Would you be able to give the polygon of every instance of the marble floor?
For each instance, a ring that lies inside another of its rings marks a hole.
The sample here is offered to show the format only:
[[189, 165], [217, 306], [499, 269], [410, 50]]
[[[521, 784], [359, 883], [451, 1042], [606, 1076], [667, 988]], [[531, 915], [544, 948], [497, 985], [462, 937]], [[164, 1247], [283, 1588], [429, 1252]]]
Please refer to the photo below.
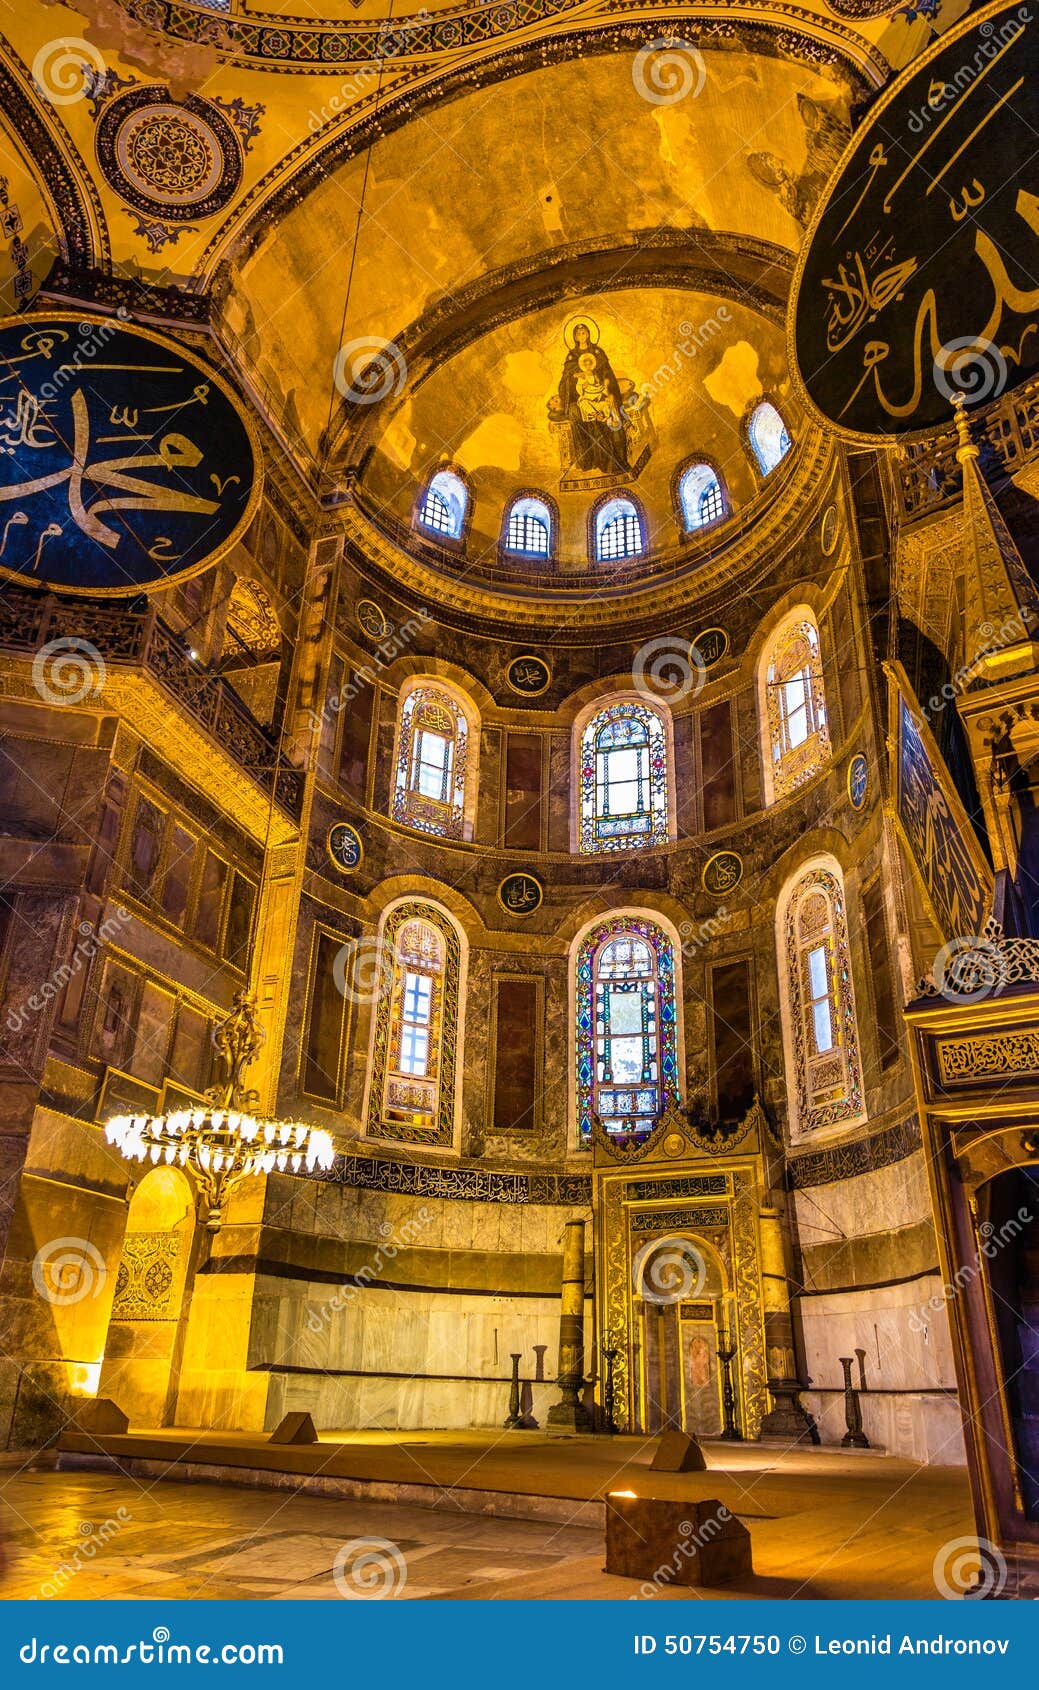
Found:
[[[0, 1472], [0, 1529], [6, 1564], [0, 1596], [85, 1600], [112, 1597], [341, 1599], [380, 1596], [410, 1599], [622, 1599], [638, 1593], [638, 1584], [604, 1574], [602, 1531], [574, 1523], [506, 1518], [385, 1502], [299, 1494], [292, 1486], [276, 1490], [110, 1473], [24, 1469], [13, 1463]], [[552, 1440], [520, 1434], [472, 1434], [469, 1441], [455, 1433], [398, 1440], [385, 1433], [363, 1445], [385, 1473], [419, 1467], [441, 1485], [460, 1484], [587, 1498], [624, 1483], [645, 1494], [717, 1497], [742, 1518], [752, 1534], [754, 1576], [709, 1593], [712, 1597], [939, 1598], [947, 1548], [973, 1532], [966, 1478], [961, 1469], [926, 1468], [869, 1453], [808, 1450], [768, 1451], [758, 1446], [708, 1448], [708, 1474], [649, 1475], [654, 1443], [632, 1438]], [[657, 1599], [692, 1599], [706, 1593], [662, 1587]]]

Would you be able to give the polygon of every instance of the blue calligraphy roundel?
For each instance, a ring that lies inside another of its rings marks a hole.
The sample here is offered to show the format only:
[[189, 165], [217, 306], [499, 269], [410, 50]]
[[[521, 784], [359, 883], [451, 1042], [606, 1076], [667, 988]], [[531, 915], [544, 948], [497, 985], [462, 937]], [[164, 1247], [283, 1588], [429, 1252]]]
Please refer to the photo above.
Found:
[[249, 423], [225, 382], [182, 346], [162, 336], [112, 318], [35, 313], [0, 321], [0, 575], [62, 592], [131, 595], [201, 569], [225, 553], [252, 520], [260, 493], [259, 457]]

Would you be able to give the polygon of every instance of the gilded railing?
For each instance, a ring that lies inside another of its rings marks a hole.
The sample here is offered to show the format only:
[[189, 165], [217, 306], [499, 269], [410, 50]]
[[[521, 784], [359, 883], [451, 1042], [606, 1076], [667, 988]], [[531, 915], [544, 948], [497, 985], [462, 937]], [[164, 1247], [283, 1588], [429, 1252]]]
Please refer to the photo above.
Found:
[[[962, 466], [956, 461], [957, 435], [950, 418], [949, 430], [924, 443], [907, 446], [895, 469], [894, 481], [902, 522], [909, 522], [939, 510], [959, 498], [962, 487]], [[984, 458], [1001, 467], [1004, 473], [1010, 476], [1039, 454], [1039, 381], [1032, 381], [978, 414], [972, 431]]]
[[298, 820], [302, 809], [303, 773], [279, 761], [277, 743], [256, 720], [225, 679], [209, 674], [184, 650], [182, 639], [150, 609], [139, 611], [6, 587], [0, 594], [0, 650], [35, 655], [52, 642], [80, 641], [94, 648], [105, 667], [137, 667], [150, 677], [262, 788], [269, 793], [293, 820]]

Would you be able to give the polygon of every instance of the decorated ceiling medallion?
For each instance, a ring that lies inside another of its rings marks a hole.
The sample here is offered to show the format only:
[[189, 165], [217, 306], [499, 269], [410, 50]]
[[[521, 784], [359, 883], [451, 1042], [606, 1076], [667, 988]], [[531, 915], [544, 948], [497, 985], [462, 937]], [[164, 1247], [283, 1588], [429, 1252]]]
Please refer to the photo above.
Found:
[[868, 788], [868, 764], [865, 755], [859, 753], [854, 756], [849, 763], [847, 775], [847, 788], [849, 800], [853, 808], [857, 810], [862, 808], [866, 799]]
[[696, 667], [708, 670], [720, 661], [729, 651], [729, 637], [723, 629], [712, 626], [698, 634], [690, 643], [689, 654], [690, 662]]
[[228, 385], [184, 347], [159, 334], [109, 318], [43, 313], [0, 320], [0, 575], [63, 592], [127, 596], [201, 570], [225, 555], [252, 521], [260, 496], [260, 460], [250, 424]]
[[356, 604], [355, 613], [357, 622], [362, 631], [374, 640], [383, 640], [389, 631], [389, 623], [382, 610], [374, 601], [363, 599]]
[[160, 213], [165, 222], [188, 222], [216, 214], [229, 204], [240, 186], [243, 171], [242, 150], [233, 126], [211, 101], [190, 94], [184, 102], [174, 101], [163, 87], [134, 88], [112, 100], [103, 109], [96, 131], [96, 148], [99, 165], [112, 189], [129, 205], [146, 214]]
[[551, 683], [552, 673], [548, 664], [541, 658], [535, 655], [525, 654], [512, 659], [508, 666], [507, 675], [508, 684], [513, 691], [527, 697], [539, 696], [546, 692]]
[[360, 867], [364, 852], [362, 839], [357, 829], [351, 824], [340, 820], [331, 827], [327, 836], [326, 846], [329, 857], [336, 868], [343, 873], [351, 873]]
[[742, 879], [743, 873], [743, 862], [739, 855], [731, 851], [722, 851], [714, 854], [708, 859], [703, 868], [701, 878], [703, 889], [711, 895], [721, 897], [733, 891]]
[[504, 877], [497, 889], [497, 898], [502, 908], [512, 916], [523, 917], [534, 913], [540, 906], [543, 900], [543, 888], [541, 883], [534, 875], [524, 872], [515, 872]]
[[830, 556], [836, 548], [839, 533], [837, 508], [835, 504], [830, 504], [823, 515], [820, 527], [820, 545], [824, 555]]

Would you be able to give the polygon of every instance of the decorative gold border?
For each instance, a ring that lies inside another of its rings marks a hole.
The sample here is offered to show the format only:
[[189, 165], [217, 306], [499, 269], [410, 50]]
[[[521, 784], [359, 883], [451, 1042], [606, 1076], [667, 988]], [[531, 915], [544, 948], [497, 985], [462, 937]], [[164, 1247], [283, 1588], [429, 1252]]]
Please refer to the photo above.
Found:
[[[846, 789], [849, 803], [854, 811], [859, 812], [864, 807], [869, 793], [870, 773], [868, 760], [863, 752], [857, 751], [849, 759], [846, 776]], [[865, 764], [866, 772], [866, 782], [861, 801], [857, 804], [852, 793], [852, 773], [856, 765], [860, 760]]]
[[[743, 860], [739, 853], [730, 849], [726, 849], [714, 852], [705, 862], [701, 871], [701, 884], [702, 890], [712, 897], [719, 897], [735, 890], [742, 882], [744, 870]], [[706, 877], [711, 865], [723, 857], [734, 857], [739, 864], [740, 872], [738, 877], [731, 887], [725, 889], [725, 893], [716, 891], [707, 885]]]
[[[506, 672], [506, 680], [511, 690], [519, 697], [530, 698], [542, 696], [552, 686], [553, 674], [551, 666], [544, 658], [535, 653], [521, 653], [509, 660]], [[534, 691], [519, 688], [514, 685], [511, 679], [511, 672], [514, 666], [522, 661], [534, 661], [541, 664], [545, 670], [547, 678], [544, 686]]]
[[[496, 897], [499, 904], [505, 913], [514, 919], [522, 920], [535, 913], [542, 905], [544, 898], [544, 887], [539, 878], [528, 870], [515, 870], [506, 875], [500, 882], [496, 890]], [[530, 909], [523, 912], [518, 912], [508, 908], [501, 897], [502, 889], [508, 881], [518, 875], [522, 875], [537, 886], [539, 895], [537, 903]]]
[[978, 12], [970, 12], [957, 23], [945, 30], [900, 73], [895, 75], [881, 94], [871, 103], [865, 118], [852, 134], [821, 194], [812, 219], [801, 243], [790, 289], [786, 321], [787, 363], [794, 395], [812, 423], [849, 443], [892, 449], [902, 445], [932, 439], [939, 429], [935, 423], [917, 430], [899, 430], [884, 434], [873, 434], [855, 431], [837, 423], [819, 409], [809, 395], [797, 362], [795, 329], [800, 288], [817, 231], [829, 207], [832, 194], [845, 170], [893, 101], [900, 96], [905, 82], [915, 76], [953, 44], [1014, 7], [1006, 0], [995, 0]]
[[[64, 595], [110, 598], [127, 598], [168, 589], [205, 572], [226, 556], [246, 533], [258, 511], [263, 491], [264, 463], [259, 434], [243, 401], [222, 375], [210, 364], [202, 361], [193, 350], [171, 336], [159, 334], [142, 326], [132, 319], [66, 310], [30, 313], [0, 318], [0, 330], [20, 327], [26, 332], [43, 323], [96, 324], [100, 327], [115, 325], [186, 359], [200, 375], [217, 387], [235, 411], [245, 430], [253, 456], [253, 484], [246, 507], [234, 528], [220, 544], [198, 563], [172, 573], [159, 575], [154, 580], [120, 587], [51, 586], [48, 590]], [[23, 573], [11, 571], [0, 563], [0, 578], [25, 586], [35, 583]], [[42, 580], [34, 584], [44, 588], [48, 584]]]
[[[331, 825], [326, 836], [325, 846], [327, 856], [338, 873], [345, 875], [357, 872], [362, 865], [364, 858], [364, 844], [358, 829], [352, 824], [344, 820], [338, 820]], [[358, 846], [358, 858], [356, 863], [350, 867], [346, 867], [340, 863], [333, 853], [331, 842], [332, 834], [339, 829], [344, 829], [353, 834]]]
[[715, 633], [720, 634], [724, 641], [724, 646], [718, 657], [705, 664], [705, 669], [709, 670], [722, 661], [731, 653], [731, 642], [726, 629], [713, 625], [702, 630], [690, 641], [689, 650], [689, 661], [695, 665], [693, 652], [699, 650], [699, 641], [705, 638], [708, 634]]

